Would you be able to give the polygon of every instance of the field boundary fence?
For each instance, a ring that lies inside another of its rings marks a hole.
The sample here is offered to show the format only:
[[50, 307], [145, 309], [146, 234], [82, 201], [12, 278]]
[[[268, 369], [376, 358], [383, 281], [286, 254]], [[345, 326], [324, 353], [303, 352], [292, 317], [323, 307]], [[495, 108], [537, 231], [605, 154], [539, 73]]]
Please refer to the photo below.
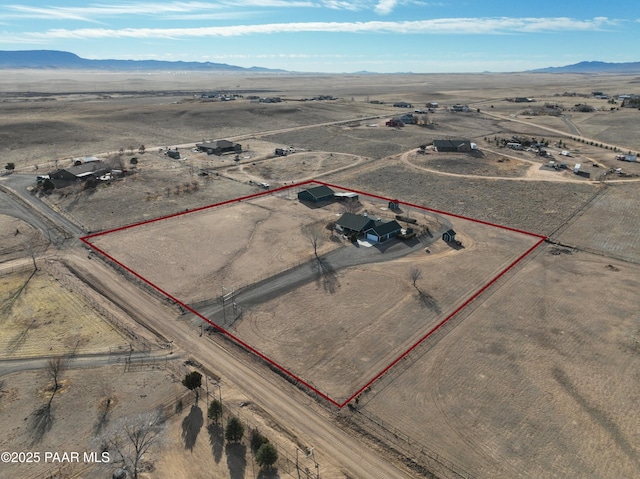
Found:
[[350, 417], [342, 417], [349, 426], [366, 433], [375, 438], [382, 438], [382, 442], [413, 463], [413, 468], [418, 470], [427, 477], [430, 475], [439, 479], [474, 479], [473, 475], [441, 455], [433, 451], [423, 444], [367, 411], [362, 410]]
[[74, 275], [68, 270], [55, 261], [47, 261], [45, 269], [56, 281], [66, 289], [72, 292], [80, 294], [85, 301], [99, 314], [117, 330], [126, 336], [135, 345], [137, 350], [150, 356], [153, 346], [150, 341], [136, 333], [110, 311], [89, 295], [84, 292], [84, 288], [79, 285], [80, 280], [76, 279]]

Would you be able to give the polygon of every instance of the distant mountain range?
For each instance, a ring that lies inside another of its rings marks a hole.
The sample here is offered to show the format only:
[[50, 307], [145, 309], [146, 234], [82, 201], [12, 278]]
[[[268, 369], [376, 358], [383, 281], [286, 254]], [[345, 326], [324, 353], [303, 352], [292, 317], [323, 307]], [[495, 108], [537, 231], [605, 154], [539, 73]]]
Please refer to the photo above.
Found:
[[232, 65], [218, 63], [206, 62], [163, 61], [149, 60], [94, 60], [84, 59], [70, 52], [47, 50], [28, 50], [24, 51], [0, 51], [0, 69], [65, 69], [119, 71], [151, 71], [155, 70], [206, 71], [255, 72], [285, 72], [283, 70], [255, 67], [246, 68]]
[[[100, 60], [84, 59], [75, 54], [69, 52], [52, 50], [26, 50], [22, 51], [0, 51], [0, 69], [67, 69], [117, 71], [200, 71], [255, 72], [269, 72], [274, 73], [287, 72], [286, 70], [255, 67], [246, 68], [227, 64], [207, 62], [164, 61], [154, 60], [116, 60], [112, 59]], [[616, 63], [611, 63], [596, 61], [587, 61], [560, 67], [550, 67], [526, 71], [528, 73], [640, 73], [640, 62]], [[358, 72], [358, 74], [374, 74], [374, 72]]]
[[614, 63], [595, 61], [585, 61], [576, 64], [559, 67], [549, 67], [540, 69], [530, 70], [527, 72], [540, 73], [640, 73], [640, 62]]

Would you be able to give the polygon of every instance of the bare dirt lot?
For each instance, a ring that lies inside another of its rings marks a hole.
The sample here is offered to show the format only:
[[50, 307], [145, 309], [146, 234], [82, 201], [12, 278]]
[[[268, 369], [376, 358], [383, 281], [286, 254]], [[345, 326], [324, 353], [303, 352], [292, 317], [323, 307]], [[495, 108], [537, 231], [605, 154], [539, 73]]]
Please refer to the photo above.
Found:
[[595, 199], [583, 213], [578, 221], [573, 222], [561, 235], [561, 241], [594, 251], [606, 251], [612, 255], [636, 263], [640, 262], [640, 245], [638, 241], [637, 228], [640, 223], [639, 212], [637, 206], [637, 185], [632, 183], [611, 185]]
[[[262, 372], [244, 369], [252, 384], [232, 373], [222, 379], [223, 394], [229, 391], [235, 414], [244, 411], [288, 452], [313, 445], [322, 461], [321, 478], [457, 477], [456, 470], [466, 477], [633, 477], [640, 471], [637, 371], [640, 322], [637, 312], [638, 245], [635, 236], [638, 164], [615, 161], [615, 154], [640, 151], [638, 111], [589, 97], [597, 89], [613, 95], [640, 93], [636, 75], [393, 75], [306, 76], [276, 75], [143, 74], [51, 71], [5, 71], [0, 82], [0, 141], [5, 161], [15, 163], [14, 175], [0, 178], [8, 188], [58, 167], [70, 166], [72, 158], [95, 155], [108, 160], [138, 158], [137, 173], [90, 190], [81, 185], [53, 192], [45, 202], [87, 231], [98, 231], [260, 192], [259, 181], [279, 185], [313, 177], [337, 184], [544, 235], [561, 244], [545, 246], [470, 304], [467, 308], [341, 413], [348, 425], [317, 428], [300, 439], [298, 432], [321, 416], [311, 398], [293, 419], [280, 413], [270, 397], [260, 397]], [[340, 397], [349, 396], [345, 383], [367, 378], [365, 365], [377, 359], [331, 333], [363, 331], [376, 346], [404, 331], [386, 329], [399, 317], [426, 317], [429, 322], [446, 313], [450, 293], [473, 291], [478, 276], [489, 276], [521, 247], [513, 237], [498, 238], [459, 227], [465, 249], [403, 260], [421, 266], [422, 276], [416, 285], [425, 289], [443, 310], [438, 314], [415, 299], [404, 262], [372, 264], [339, 273], [339, 287], [330, 295], [312, 282], [269, 303], [248, 307], [235, 331], [277, 356], [292, 354], [321, 387]], [[92, 369], [70, 368], [53, 403], [53, 422], [37, 447], [83, 449], [100, 438], [93, 428], [105, 394], [103, 384], [116, 385], [114, 418], [167, 405], [172, 411], [162, 445], [147, 458], [156, 466], [146, 477], [255, 477], [251, 454], [228, 455], [198, 420], [204, 407], [175, 410], [183, 369], [122, 373], [118, 366], [101, 364]], [[133, 322], [160, 317], [178, 338], [171, 306], [156, 300], [136, 304], [138, 285], [121, 275], [111, 282], [115, 297], [101, 297], [109, 288], [87, 291], [101, 279], [90, 274], [101, 269], [82, 252], [76, 259], [86, 269], [84, 286], [71, 270], [38, 271], [15, 305], [4, 342], [21, 335], [27, 340], [0, 362], [3, 372], [32, 357], [76, 347], [84, 353], [104, 353], [129, 341], [99, 318], [108, 312], [153, 344], [151, 355], [166, 354], [166, 339]], [[253, 206], [224, 220], [242, 230], [239, 244], [247, 244], [246, 230], [255, 231], [262, 257], [238, 255], [237, 267], [212, 262], [211, 255], [186, 272], [166, 259], [165, 250], [187, 258], [189, 253], [164, 246], [173, 239], [194, 243], [186, 231], [162, 231], [165, 242], [151, 235], [128, 247], [142, 255], [161, 281], [176, 282], [192, 298], [205, 297], [203, 285], [217, 282], [206, 266], [233, 283], [289, 266], [289, 258], [313, 255], [309, 242], [281, 234], [291, 226], [291, 217], [278, 217], [269, 206], [260, 209], [282, 227], [268, 230]], [[49, 230], [29, 216], [28, 206], [11, 207], [2, 191], [1, 232], [2, 289], [9, 295], [27, 281], [24, 275], [33, 256], [41, 262], [71, 248], [72, 236], [50, 246]], [[32, 447], [33, 434], [49, 424], [41, 413], [52, 387], [42, 370], [5, 373], [0, 378], [0, 420], [8, 432], [2, 448], [16, 450]], [[590, 178], [541, 168], [544, 162], [533, 153], [499, 151], [490, 139], [515, 135], [546, 139], [555, 158], [566, 149]], [[480, 144], [481, 162], [417, 158], [415, 148], [441, 138], [467, 138]], [[385, 120], [406, 112], [387, 103], [410, 101], [419, 109], [432, 100], [440, 104], [424, 126], [385, 127]], [[190, 152], [195, 142], [222, 138], [239, 141], [246, 149], [238, 160]], [[237, 254], [236, 232], [202, 224], [214, 240], [194, 247]], [[243, 95], [281, 96], [282, 104], [259, 104], [242, 97], [233, 102], [204, 102], [201, 93], [225, 90]], [[60, 326], [43, 342], [27, 326], [43, 321], [41, 314], [59, 319]], [[353, 293], [376, 286], [383, 290], [360, 304], [369, 314], [352, 315]], [[325, 347], [310, 355], [307, 340], [291, 346], [277, 331], [311, 336]], [[0, 477], [37, 477], [60, 470], [38, 469], [2, 469]], [[61, 471], [68, 477], [108, 477], [113, 468]], [[359, 439], [346, 443], [355, 461], [334, 447], [343, 427]], [[333, 344], [341, 344], [354, 368], [332, 369], [331, 358], [344, 358]], [[547, 103], [560, 103], [559, 116], [535, 115], [530, 111]], [[198, 343], [198, 329], [185, 323], [193, 349], [210, 356]], [[186, 160], [170, 160], [157, 149], [178, 146]], [[274, 159], [273, 148], [289, 146], [307, 150]], [[228, 367], [224, 352], [206, 364], [209, 369]], [[326, 102], [300, 101], [316, 94], [332, 94], [339, 99]], [[591, 113], [570, 111], [579, 101], [594, 105]], [[454, 103], [468, 104], [470, 113], [448, 112]], [[277, 467], [281, 477], [297, 474], [283, 462]], [[506, 101], [514, 97], [535, 97], [533, 104]], [[267, 249], [267, 241], [276, 237], [283, 245]], [[47, 277], [67, 278], [73, 289]], [[412, 473], [390, 464], [413, 464]], [[284, 434], [277, 423], [290, 425]]]
[[[391, 248], [409, 249], [409, 245], [396, 240], [379, 253], [364, 246], [356, 247], [327, 229], [326, 225], [338, 218], [341, 205], [336, 203], [320, 208], [311, 208], [295, 199], [295, 190], [272, 194], [101, 235], [91, 239], [91, 243], [186, 305], [210, 300], [307, 262], [312, 258], [311, 244], [305, 233], [314, 223], [322, 228], [324, 238], [318, 250], [320, 257], [337, 248], [350, 249], [349, 257], [362, 255], [364, 263], [373, 251], [381, 256], [376, 264], [337, 269], [330, 289], [319, 279], [282, 295], [273, 296], [266, 304], [244, 303], [244, 292], [233, 298], [234, 307], [242, 308], [243, 317], [232, 325], [234, 335], [335, 400], [342, 403], [455, 309], [537, 242], [538, 238], [459, 219], [451, 222], [465, 248], [457, 250], [436, 238], [430, 255], [418, 244], [413, 252], [395, 261], [385, 260]], [[363, 206], [372, 216], [376, 211], [388, 213], [385, 203], [365, 201]], [[413, 267], [424, 270], [424, 274], [412, 288], [410, 271]], [[301, 268], [313, 268], [316, 263], [311, 262]]]
[[[478, 477], [620, 477], [637, 474], [640, 451], [637, 446], [640, 418], [633, 404], [640, 399], [637, 374], [640, 358], [638, 354], [640, 328], [637, 308], [638, 266], [583, 253], [555, 254], [555, 247], [545, 246], [535, 257], [435, 344], [416, 353], [411, 364], [400, 374], [383, 380], [366, 399], [365, 412], [374, 414], [418, 443], [414, 451], [422, 445]], [[603, 291], [602, 284], [616, 291], [615, 296]]]

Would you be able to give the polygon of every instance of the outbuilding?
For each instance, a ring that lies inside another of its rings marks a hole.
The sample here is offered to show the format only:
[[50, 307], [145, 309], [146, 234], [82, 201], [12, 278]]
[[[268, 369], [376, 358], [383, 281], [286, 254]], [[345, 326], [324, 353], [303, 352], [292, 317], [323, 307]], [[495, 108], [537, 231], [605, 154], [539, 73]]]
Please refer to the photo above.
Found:
[[327, 201], [334, 199], [334, 191], [330, 188], [324, 185], [318, 186], [303, 190], [298, 193], [298, 198], [300, 201], [304, 201], [316, 203]]
[[455, 240], [456, 232], [452, 229], [450, 229], [443, 233], [442, 238], [446, 243], [450, 243], [455, 242]]

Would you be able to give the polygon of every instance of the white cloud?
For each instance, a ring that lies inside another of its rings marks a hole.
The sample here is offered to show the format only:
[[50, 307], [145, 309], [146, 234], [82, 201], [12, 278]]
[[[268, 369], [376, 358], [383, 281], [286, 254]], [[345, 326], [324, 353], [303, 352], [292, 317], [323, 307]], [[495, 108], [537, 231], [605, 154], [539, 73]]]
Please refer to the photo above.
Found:
[[397, 4], [399, 0], [379, 0], [377, 4], [374, 9], [378, 14], [385, 15], [391, 13]]
[[595, 31], [616, 25], [618, 21], [605, 18], [598, 18], [590, 20], [581, 20], [566, 18], [450, 18], [415, 21], [393, 22], [376, 21], [368, 22], [323, 22], [287, 23], [189, 28], [151, 28], [99, 29], [89, 28], [72, 30], [68, 29], [54, 29], [44, 32], [23, 33], [24, 39], [105, 38], [168, 38], [172, 39], [202, 37], [229, 37], [256, 34], [293, 33], [297, 32], [364, 33], [431, 34], [449, 34], [484, 35], [550, 32]]
[[308, 8], [317, 7], [317, 4], [311, 1], [257, 0], [241, 0], [236, 1], [221, 1], [216, 3], [208, 2], [180, 2], [158, 3], [150, 2], [111, 4], [98, 4], [76, 7], [38, 7], [23, 5], [9, 5], [2, 7], [6, 12], [2, 17], [19, 18], [32, 18], [56, 20], [77, 20], [95, 22], [96, 17], [105, 17], [141, 15], [148, 16], [164, 16], [168, 14], [182, 14], [227, 11], [229, 16], [238, 17], [242, 14], [237, 9], [241, 7], [262, 8]]

